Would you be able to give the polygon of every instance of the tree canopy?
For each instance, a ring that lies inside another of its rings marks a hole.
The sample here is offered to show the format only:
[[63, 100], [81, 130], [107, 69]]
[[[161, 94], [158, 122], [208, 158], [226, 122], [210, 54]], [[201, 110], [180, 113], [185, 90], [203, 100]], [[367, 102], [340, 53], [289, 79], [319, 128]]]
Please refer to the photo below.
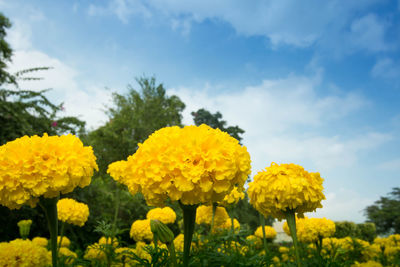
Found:
[[367, 207], [364, 211], [367, 217], [369, 222], [375, 223], [378, 234], [390, 234], [394, 233], [396, 234], [400, 234], [400, 187], [394, 187], [387, 197], [381, 197], [379, 200], [375, 201], [373, 205]]
[[222, 119], [222, 115], [219, 111], [213, 114], [207, 110], [206, 110], [202, 108], [194, 112], [191, 112], [195, 125], [207, 124], [209, 126], [215, 129], [219, 129], [226, 132], [236, 139], [240, 142], [242, 139], [240, 135], [244, 133], [245, 131], [238, 126], [227, 126], [226, 127], [227, 123], [226, 121]]

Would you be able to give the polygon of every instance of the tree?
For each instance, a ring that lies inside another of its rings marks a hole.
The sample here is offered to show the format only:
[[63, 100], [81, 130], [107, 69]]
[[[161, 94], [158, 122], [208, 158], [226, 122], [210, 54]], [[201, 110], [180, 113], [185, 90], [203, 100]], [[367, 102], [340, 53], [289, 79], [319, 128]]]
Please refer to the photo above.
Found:
[[382, 197], [378, 200], [374, 202], [374, 204], [365, 208], [364, 212], [367, 217], [369, 222], [373, 222], [376, 226], [377, 232], [379, 234], [390, 234], [394, 233], [396, 234], [400, 234], [400, 188], [398, 187], [393, 188], [388, 197]]
[[11, 23], [7, 17], [5, 17], [0, 11], [0, 84], [7, 83], [14, 83], [15, 85], [15, 77], [9, 73], [6, 69], [7, 67], [7, 63], [11, 62], [12, 52], [12, 50], [10, 46], [6, 41], [5, 39], [6, 35], [6, 30], [11, 27]]
[[240, 142], [242, 139], [240, 135], [244, 133], [245, 131], [238, 126], [230, 126], [226, 127], [227, 122], [224, 120], [222, 120], [222, 115], [219, 111], [213, 114], [210, 112], [202, 108], [203, 109], [200, 109], [195, 112], [191, 112], [191, 114], [196, 125], [198, 126], [202, 124], [206, 124], [211, 127], [215, 129], [219, 129], [226, 132], [236, 139]]

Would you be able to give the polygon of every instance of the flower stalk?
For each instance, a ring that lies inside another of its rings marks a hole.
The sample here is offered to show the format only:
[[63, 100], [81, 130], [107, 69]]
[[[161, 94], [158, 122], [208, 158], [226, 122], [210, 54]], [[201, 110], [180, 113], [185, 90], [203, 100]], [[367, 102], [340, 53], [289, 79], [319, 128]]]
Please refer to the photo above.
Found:
[[298, 267], [302, 267], [301, 262], [299, 251], [299, 246], [297, 238], [296, 225], [295, 214], [296, 213], [292, 210], [286, 212], [286, 218], [288, 226], [290, 231], [294, 246], [297, 264]]
[[53, 267], [57, 267], [58, 265], [58, 252], [57, 245], [58, 227], [57, 206], [57, 201], [58, 203], [59, 195], [58, 197], [52, 198], [41, 198], [39, 204], [44, 211], [48, 224], [50, 235], [50, 240], [52, 256], [52, 265]]
[[259, 212], [259, 216], [262, 229], [263, 239], [263, 244], [265, 252], [265, 254], [266, 256], [268, 251], [267, 246], [266, 236], [265, 227], [265, 217], [260, 213]]
[[183, 211], [184, 229], [184, 245], [183, 266], [186, 267], [189, 265], [189, 258], [192, 239], [192, 238], [194, 231], [195, 224], [196, 214], [197, 205], [185, 205], [180, 202], [179, 201], [182, 211]]

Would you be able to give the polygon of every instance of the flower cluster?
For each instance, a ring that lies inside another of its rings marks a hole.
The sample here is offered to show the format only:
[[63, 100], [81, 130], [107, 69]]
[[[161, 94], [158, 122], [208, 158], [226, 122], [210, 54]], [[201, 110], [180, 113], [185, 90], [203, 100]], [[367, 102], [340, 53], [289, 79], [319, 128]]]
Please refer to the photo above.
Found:
[[30, 137], [25, 136], [5, 144], [0, 147], [0, 204], [12, 209], [20, 208], [23, 204], [35, 205], [40, 197], [52, 198], [62, 193], [68, 193], [74, 190], [76, 186], [85, 187], [90, 183], [93, 173], [93, 169], [98, 169], [92, 148], [84, 146], [78, 137], [72, 135], [56, 136], [49, 136], [45, 133], [43, 137], [35, 136]]
[[[202, 223], [206, 224], [211, 225], [212, 221], [213, 206], [206, 206], [202, 205], [197, 208], [196, 215], [196, 223], [198, 224], [202, 224]], [[214, 226], [217, 227], [225, 224], [227, 220], [230, 220], [229, 216], [225, 208], [221, 207], [216, 207], [214, 218]]]
[[[276, 237], [277, 233], [273, 227], [269, 226], [265, 226], [265, 237], [268, 239], [274, 239]], [[259, 226], [254, 233], [254, 235], [260, 238], [263, 238], [263, 235], [262, 228], [263, 227]]]
[[153, 234], [150, 227], [150, 220], [148, 219], [144, 220], [137, 220], [134, 222], [133, 223], [130, 230], [130, 237], [134, 239], [136, 241], [149, 241], [153, 240]]
[[29, 240], [18, 239], [8, 242], [0, 242], [0, 266], [34, 266], [39, 267], [44, 266], [48, 266], [49, 262], [47, 256], [48, 251], [44, 247], [40, 246]]
[[[334, 221], [324, 218], [309, 218], [305, 217], [303, 218], [296, 219], [296, 224], [297, 236], [300, 242], [307, 243], [312, 243], [317, 241], [321, 238], [332, 237], [336, 229]], [[286, 221], [283, 226], [284, 231], [290, 236], [290, 232]]]
[[255, 208], [265, 216], [271, 215], [279, 220], [284, 219], [287, 211], [293, 211], [301, 216], [304, 212], [310, 212], [322, 207], [321, 200], [325, 199], [323, 192], [322, 179], [319, 173], [310, 173], [304, 170], [304, 168], [295, 164], [279, 164], [272, 163], [271, 166], [255, 175], [253, 182], [250, 183], [248, 191], [250, 202]]
[[58, 216], [58, 220], [71, 224], [79, 226], [83, 226], [87, 220], [89, 215], [89, 209], [87, 205], [83, 203], [77, 202], [76, 200], [68, 198], [63, 198], [58, 201], [57, 206]]
[[163, 223], [165, 224], [174, 223], [176, 219], [176, 214], [172, 208], [168, 207], [163, 207], [165, 208], [156, 208], [149, 210], [146, 216], [148, 220], [158, 220]]
[[200, 126], [188, 126], [181, 128], [176, 126], [163, 128], [153, 133], [143, 144], [139, 144], [138, 150], [125, 161], [112, 163], [109, 167], [108, 172], [114, 179], [128, 186], [131, 193], [136, 193], [140, 188], [149, 206], [163, 206], [165, 200], [169, 198], [173, 201], [180, 200], [181, 204], [190, 205], [221, 201], [236, 185], [242, 188], [250, 172], [250, 157], [245, 147], [242, 147], [236, 139], [217, 129], [213, 129], [205, 124]]
[[100, 238], [98, 242], [100, 245], [104, 245], [104, 246], [108, 245], [112, 245], [112, 247], [117, 247], [119, 244], [118, 239], [114, 237], [112, 240], [111, 237], [107, 237], [107, 238], [103, 236], [103, 237]]
[[224, 199], [217, 204], [219, 204], [226, 207], [237, 203], [239, 200], [244, 199], [245, 194], [244, 193], [244, 188], [239, 189], [238, 187], [234, 187], [232, 191], [224, 197]]

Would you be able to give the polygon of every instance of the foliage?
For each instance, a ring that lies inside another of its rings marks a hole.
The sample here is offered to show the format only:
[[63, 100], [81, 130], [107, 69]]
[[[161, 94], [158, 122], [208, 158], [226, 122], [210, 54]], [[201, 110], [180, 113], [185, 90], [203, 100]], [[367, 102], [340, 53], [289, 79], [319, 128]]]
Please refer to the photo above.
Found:
[[345, 221], [341, 221], [339, 222], [335, 222], [336, 227], [336, 231], [334, 235], [334, 237], [339, 238], [350, 237], [354, 238], [358, 238], [366, 241], [371, 242], [375, 239], [376, 235], [376, 228], [374, 224], [372, 223], [363, 223], [357, 224], [353, 222]]
[[128, 84], [128, 93], [124, 95], [113, 93], [113, 106], [109, 108], [106, 112], [109, 117], [109, 121], [104, 125], [88, 134], [87, 138], [87, 142], [94, 147], [95, 154], [97, 157], [100, 170], [99, 174], [102, 175], [106, 173], [107, 167], [110, 163], [124, 159], [135, 153], [139, 143], [144, 142], [152, 132], [164, 127], [177, 125], [181, 127], [182, 112], [186, 105], [175, 95], [167, 96], [163, 84], [157, 84], [154, 77], [150, 78], [143, 77], [136, 79], [141, 89], [138, 91]]
[[230, 126], [226, 127], [227, 122], [224, 120], [222, 120], [222, 115], [219, 111], [213, 114], [210, 112], [202, 108], [194, 112], [190, 112], [196, 125], [198, 126], [202, 124], [206, 124], [215, 129], [217, 128], [228, 133], [233, 137], [237, 139], [239, 142], [243, 139], [240, 135], [244, 133], [245, 131], [238, 126]]
[[368, 221], [374, 223], [378, 234], [396, 233], [399, 234], [400, 232], [400, 188], [398, 187], [393, 188], [388, 197], [381, 197], [379, 200], [375, 201], [373, 205], [366, 207], [364, 211], [368, 219]]
[[6, 83], [14, 83], [15, 85], [15, 78], [14, 76], [7, 72], [6, 67], [7, 69], [7, 63], [11, 62], [12, 52], [10, 45], [6, 42], [5, 38], [6, 34], [6, 29], [10, 28], [11, 27], [11, 23], [7, 17], [5, 17], [0, 11], [0, 85]]

